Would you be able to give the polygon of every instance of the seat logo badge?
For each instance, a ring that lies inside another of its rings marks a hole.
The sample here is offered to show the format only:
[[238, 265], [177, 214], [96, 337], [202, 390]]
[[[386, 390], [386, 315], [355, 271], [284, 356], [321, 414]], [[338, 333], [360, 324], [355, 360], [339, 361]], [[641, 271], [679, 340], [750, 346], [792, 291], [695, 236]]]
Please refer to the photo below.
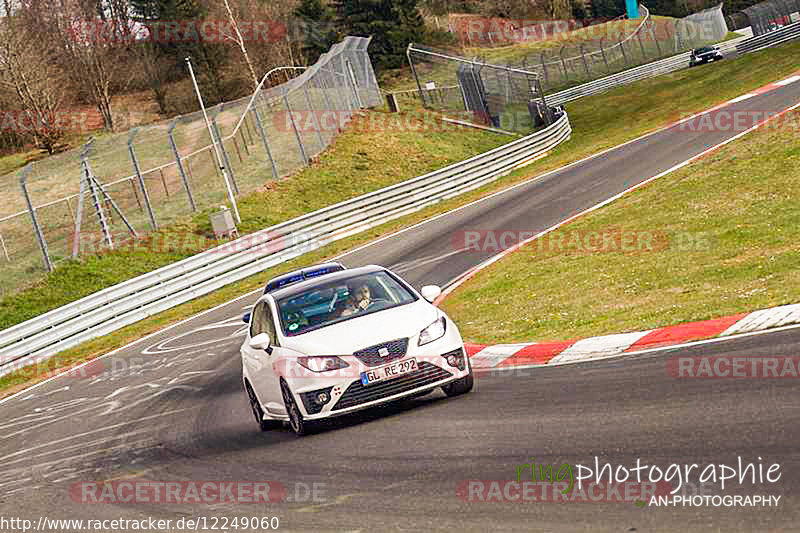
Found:
[[389, 350], [385, 347], [383, 347], [378, 350], [378, 354], [382, 357], [385, 357], [389, 355]]

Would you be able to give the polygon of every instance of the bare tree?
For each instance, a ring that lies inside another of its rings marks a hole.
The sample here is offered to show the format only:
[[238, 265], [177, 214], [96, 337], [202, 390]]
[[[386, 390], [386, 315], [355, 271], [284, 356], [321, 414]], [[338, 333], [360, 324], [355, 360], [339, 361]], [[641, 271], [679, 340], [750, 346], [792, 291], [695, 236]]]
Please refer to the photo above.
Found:
[[31, 27], [31, 20], [18, 10], [13, 11], [9, 0], [4, 0], [4, 9], [7, 14], [0, 27], [0, 83], [11, 95], [19, 109], [13, 121], [16, 127], [15, 132], [20, 137], [30, 137], [36, 145], [52, 154], [65, 134], [65, 126], [61, 121], [59, 116], [65, 97], [61, 71], [51, 58], [51, 49], [48, 42], [37, 38], [35, 27]]
[[57, 58], [74, 87], [96, 106], [103, 119], [104, 127], [111, 131], [114, 126], [111, 104], [115, 89], [121, 86], [119, 72], [125, 64], [124, 60], [133, 38], [126, 16], [128, 6], [124, 0], [101, 2], [94, 0], [28, 0], [28, 11], [41, 29], [41, 38], [55, 45], [58, 53]]

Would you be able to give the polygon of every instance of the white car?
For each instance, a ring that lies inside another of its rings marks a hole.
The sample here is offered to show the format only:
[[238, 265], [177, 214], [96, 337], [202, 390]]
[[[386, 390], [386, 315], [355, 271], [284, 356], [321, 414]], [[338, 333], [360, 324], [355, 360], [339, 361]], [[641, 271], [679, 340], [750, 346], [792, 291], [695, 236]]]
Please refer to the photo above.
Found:
[[302, 435], [309, 431], [315, 421], [356, 411], [403, 398], [425, 394], [440, 386], [449, 397], [465, 393], [473, 388], [473, 374], [458, 328], [443, 312], [430, 303], [442, 292], [438, 286], [424, 286], [420, 294], [395, 274], [380, 266], [369, 266], [312, 276], [314, 269], [304, 269], [297, 282], [283, 285], [261, 296], [244, 320], [249, 326], [241, 351], [244, 384], [255, 418], [262, 430], [267, 430], [287, 420], [295, 434]]

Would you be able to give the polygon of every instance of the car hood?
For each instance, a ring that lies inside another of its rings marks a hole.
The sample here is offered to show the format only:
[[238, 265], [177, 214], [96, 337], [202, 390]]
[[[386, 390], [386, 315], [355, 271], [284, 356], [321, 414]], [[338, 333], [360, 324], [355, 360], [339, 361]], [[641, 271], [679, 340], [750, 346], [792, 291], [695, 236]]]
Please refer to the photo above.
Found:
[[282, 341], [283, 347], [308, 355], [347, 355], [364, 348], [399, 338], [414, 337], [424, 328], [437, 319], [439, 312], [427, 302], [421, 299], [416, 302], [354, 318], [293, 337], [285, 337]]

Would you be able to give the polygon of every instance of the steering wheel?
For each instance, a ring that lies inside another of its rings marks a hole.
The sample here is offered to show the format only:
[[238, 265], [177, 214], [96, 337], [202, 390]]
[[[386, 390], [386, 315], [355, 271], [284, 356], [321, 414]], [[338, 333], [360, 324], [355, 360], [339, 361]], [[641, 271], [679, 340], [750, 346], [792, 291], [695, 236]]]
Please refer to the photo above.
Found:
[[369, 309], [375, 305], [375, 304], [382, 303], [388, 303], [388, 300], [387, 300], [383, 298], [374, 298], [376, 299], [372, 299], [365, 309], [364, 308], [365, 311]]

